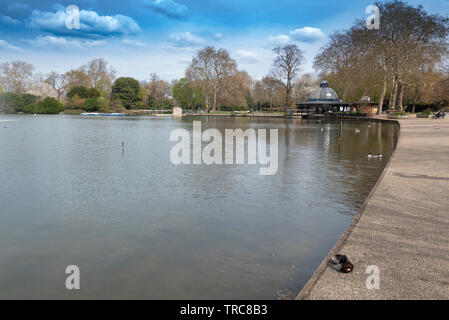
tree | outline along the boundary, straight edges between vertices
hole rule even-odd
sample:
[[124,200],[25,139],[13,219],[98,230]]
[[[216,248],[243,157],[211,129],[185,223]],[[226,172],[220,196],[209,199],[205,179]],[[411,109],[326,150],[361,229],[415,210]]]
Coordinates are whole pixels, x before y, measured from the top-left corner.
[[275,59],[273,65],[272,73],[275,78],[282,82],[283,86],[285,87],[286,93],[284,109],[285,113],[290,105],[290,100],[291,94],[293,87],[293,83],[299,72],[300,68],[304,61],[304,52],[295,45],[290,44],[283,46],[278,46],[272,49],[275,55]]
[[81,87],[74,87],[68,91],[67,96],[67,97],[72,98],[75,96],[85,99],[86,98],[96,98],[100,97],[100,93],[98,89],[94,88],[87,88],[83,86],[79,86]]
[[21,61],[13,61],[12,63],[7,62],[0,64],[0,73],[2,76],[4,84],[6,85],[7,91],[11,91],[16,93],[21,94],[25,93],[32,80],[32,78],[34,71],[34,66],[28,63]]
[[252,80],[246,71],[237,71],[237,72],[222,79],[222,89],[218,93],[218,98],[217,98],[221,105],[234,107],[238,106],[243,108],[248,109],[249,105],[251,102],[251,90]]
[[90,81],[90,86],[96,88],[101,91],[108,91],[111,87],[114,81],[116,76],[116,72],[114,68],[110,66],[108,62],[101,58],[97,59],[94,59],[88,62],[85,69]]
[[175,82],[172,87],[172,95],[178,105],[184,108],[191,108],[193,104],[193,91],[190,85],[190,81],[186,78],[179,79],[181,80]]
[[147,93],[147,104],[152,107],[160,107],[163,105],[167,105],[166,103],[171,93],[171,86],[169,82],[160,79],[156,73],[152,73],[150,76],[150,80],[145,86]]
[[68,91],[73,88],[76,87],[90,87],[90,80],[89,76],[86,71],[85,68],[82,67],[77,69],[73,69],[69,71],[64,74],[65,82],[65,90]]
[[414,7],[402,1],[391,1],[376,4],[382,13],[380,23],[382,28],[370,30],[366,28],[364,20],[360,19],[355,22],[351,29],[343,32],[338,32],[331,36],[329,42],[319,55],[315,59],[314,67],[330,78],[330,83],[338,90],[342,91],[343,97],[350,95],[354,98],[365,94],[369,91],[379,98],[379,112],[381,112],[390,82],[389,106],[392,110],[397,107],[402,110],[404,98],[407,88],[415,90],[422,80],[415,75],[430,70],[439,64],[448,51],[448,19],[438,15],[429,15],[422,6]]
[[307,73],[300,77],[294,86],[294,90],[293,93],[294,101],[299,102],[305,101],[308,100],[313,90],[317,88],[318,84],[318,83],[314,77],[309,73]]
[[217,98],[219,90],[223,88],[223,81],[226,77],[234,75],[237,73],[237,64],[230,56],[228,52],[224,49],[220,49],[216,50],[214,47],[208,46],[201,50],[193,57],[192,62],[186,72],[187,79],[201,81],[202,85],[202,90],[206,97],[206,106],[212,97],[212,110],[216,111],[217,103]]
[[139,82],[135,79],[128,77],[122,77],[117,79],[116,79],[112,87],[111,95],[113,100],[118,100],[118,102],[122,104],[127,110],[135,108],[139,104],[140,100],[139,92],[140,90],[140,86]]
[[59,74],[59,73],[55,71],[51,71],[47,76],[45,80],[45,82],[53,88],[57,94],[57,99],[60,100],[63,95],[65,90],[66,78],[63,74]]
[[272,110],[273,104],[273,99],[275,95],[276,91],[278,91],[284,85],[279,80],[271,76],[266,76],[262,78],[261,83],[262,87],[268,98],[269,102],[270,111]]

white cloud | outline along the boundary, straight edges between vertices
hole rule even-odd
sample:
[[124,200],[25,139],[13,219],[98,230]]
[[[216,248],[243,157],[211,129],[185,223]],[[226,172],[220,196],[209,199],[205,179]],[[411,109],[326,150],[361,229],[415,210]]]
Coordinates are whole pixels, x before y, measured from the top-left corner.
[[280,35],[276,36],[272,36],[269,38],[269,42],[274,45],[282,45],[287,44],[292,41],[291,40],[289,36],[285,35]]
[[310,27],[303,27],[305,28],[300,28],[290,31],[289,35],[281,34],[283,35],[271,36],[269,39],[269,43],[272,45],[284,45],[293,42],[302,42],[311,43],[316,42],[325,38],[325,34],[318,28]]
[[0,49],[4,49],[9,50],[21,52],[24,50],[19,47],[15,46],[8,42],[4,40],[0,40]]
[[325,34],[318,28],[310,27],[303,27],[305,28],[296,29],[292,31],[289,32],[291,38],[297,41],[302,42],[313,42],[318,41],[324,38],[325,38]]
[[205,40],[202,38],[196,35],[189,32],[184,32],[186,33],[171,34],[169,40],[170,44],[176,47],[193,47],[200,46],[205,44]]
[[181,4],[175,1],[171,0],[144,0],[144,6],[150,8],[155,11],[164,15],[167,17],[175,19],[181,19],[185,17],[189,14],[189,9],[185,4]]
[[0,22],[11,25],[18,25],[22,23],[20,21],[5,15],[0,15]]
[[40,36],[35,39],[31,39],[25,40],[34,46],[43,47],[47,47],[67,49],[85,49],[94,47],[103,46],[107,43],[103,40],[88,40],[68,39],[63,37],[49,36]]
[[255,52],[247,50],[237,50],[235,56],[238,61],[245,63],[257,63],[261,61],[261,59],[259,55]]
[[136,40],[128,39],[123,39],[122,42],[123,44],[136,47],[148,47],[150,46],[149,43],[144,42]]
[[67,35],[79,37],[98,38],[110,36],[135,34],[141,31],[139,25],[130,17],[121,15],[107,16],[100,16],[96,11],[80,10],[80,29],[73,29],[71,30],[66,28],[66,15],[64,10],[59,6],[56,12],[51,12],[35,10],[33,11],[27,24],[28,27],[44,31],[49,32],[55,35]]

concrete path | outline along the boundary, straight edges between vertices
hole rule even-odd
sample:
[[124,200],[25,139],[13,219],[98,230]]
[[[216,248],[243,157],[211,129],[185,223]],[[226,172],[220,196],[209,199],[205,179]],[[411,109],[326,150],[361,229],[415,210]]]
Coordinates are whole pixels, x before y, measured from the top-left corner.
[[[329,255],[339,252],[348,255],[354,264],[354,271],[350,274],[340,274],[330,269],[324,261],[312,278],[303,289],[297,299],[449,299],[449,120],[409,119],[400,121],[401,129],[397,148],[383,177],[373,191],[362,210]],[[380,290],[368,290],[365,284],[368,276],[365,271],[368,265],[377,265],[380,271]]]

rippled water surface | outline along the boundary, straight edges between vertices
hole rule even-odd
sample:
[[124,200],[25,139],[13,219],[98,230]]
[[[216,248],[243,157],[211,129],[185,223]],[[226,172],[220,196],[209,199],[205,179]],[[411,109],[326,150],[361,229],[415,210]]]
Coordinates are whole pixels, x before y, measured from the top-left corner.
[[[310,277],[324,257],[348,226],[383,169],[392,151],[397,135],[397,129],[393,124],[360,122],[319,121],[214,117],[173,119],[168,117],[142,118],[85,118],[74,116],[0,116],[0,298],[75,298],[262,299],[292,298]],[[170,151],[174,144],[168,140],[173,129],[183,128],[192,131],[192,120],[201,120],[203,129],[262,128],[279,130],[279,170],[275,176],[259,176],[259,165],[173,165],[170,161]],[[74,264],[81,269],[81,290],[75,292],[65,289],[65,267]],[[383,160],[367,159],[368,150],[384,153]],[[120,147],[125,141],[125,153]]]

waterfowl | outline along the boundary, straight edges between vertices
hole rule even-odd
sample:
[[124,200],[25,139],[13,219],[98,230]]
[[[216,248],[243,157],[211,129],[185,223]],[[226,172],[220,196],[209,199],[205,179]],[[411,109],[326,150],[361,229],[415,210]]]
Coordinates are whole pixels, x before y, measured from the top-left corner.
[[355,131],[355,133],[360,133],[360,129],[356,128]]
[[324,130],[324,128],[319,129],[323,132]]
[[346,255],[342,255],[338,254],[330,258],[329,264],[332,268],[339,272],[346,273],[351,273],[353,269],[353,265],[349,260]]
[[379,158],[377,159],[383,158],[383,155],[382,154],[378,154],[374,155],[371,150],[369,154],[368,153],[368,158]]

